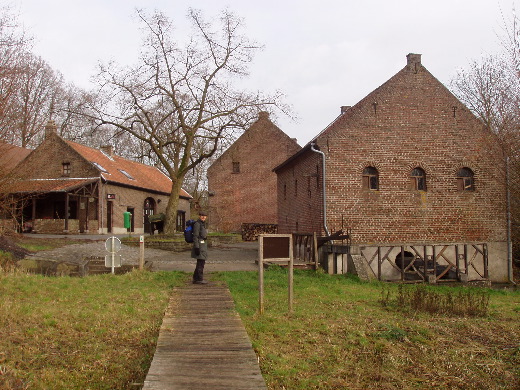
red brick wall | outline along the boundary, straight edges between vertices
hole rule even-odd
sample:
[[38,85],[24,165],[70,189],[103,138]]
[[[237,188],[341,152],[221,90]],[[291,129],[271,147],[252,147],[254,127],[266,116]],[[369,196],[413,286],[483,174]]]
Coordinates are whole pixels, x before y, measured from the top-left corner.
[[[488,153],[494,147],[481,123],[440,83],[420,64],[420,58],[412,57],[409,65],[341,116],[318,137],[317,143],[326,156],[327,213],[329,230],[333,232],[343,227],[351,227],[353,243],[393,243],[499,241],[505,241],[505,192],[499,153]],[[319,203],[297,196],[279,204],[280,232],[294,231],[294,220],[298,220],[301,231],[314,227],[317,213],[308,211]],[[308,150],[295,162],[278,171],[278,194],[283,186],[298,178],[298,183],[304,182],[306,173],[313,171],[311,161],[317,157]],[[456,174],[461,167],[469,167],[475,174],[476,190],[471,192],[457,191]],[[379,170],[379,191],[362,189],[362,172],[366,166],[373,166]],[[418,191],[410,187],[410,173],[416,166],[426,171],[427,191]]]
[[294,163],[287,164],[283,169],[278,172],[278,182],[277,186],[278,200],[278,233],[288,233],[299,232],[303,233],[322,232],[323,221],[322,190],[322,159],[320,154],[306,150]]
[[[224,232],[239,231],[242,223],[255,223],[270,224],[277,223],[277,215],[276,174],[271,170],[300,149],[296,141],[290,138],[269,120],[267,113],[260,113],[259,118],[208,170],[208,183],[209,191],[214,195],[209,197],[210,225],[211,229]],[[233,173],[233,163],[240,163],[240,173]]]

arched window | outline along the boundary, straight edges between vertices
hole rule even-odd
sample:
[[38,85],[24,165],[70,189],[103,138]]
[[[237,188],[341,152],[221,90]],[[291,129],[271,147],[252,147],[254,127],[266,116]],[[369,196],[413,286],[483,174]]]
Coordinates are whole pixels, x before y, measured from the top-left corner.
[[379,181],[378,177],[379,177],[378,171],[376,168],[372,167],[366,167],[363,171],[363,188],[373,190],[378,190],[379,188]]
[[412,188],[413,189],[419,191],[425,191],[427,190],[426,181],[426,175],[425,171],[421,168],[418,167],[414,169],[413,170],[411,174]]
[[460,169],[457,173],[457,190],[460,191],[475,191],[474,175],[473,171],[470,169],[465,167]]

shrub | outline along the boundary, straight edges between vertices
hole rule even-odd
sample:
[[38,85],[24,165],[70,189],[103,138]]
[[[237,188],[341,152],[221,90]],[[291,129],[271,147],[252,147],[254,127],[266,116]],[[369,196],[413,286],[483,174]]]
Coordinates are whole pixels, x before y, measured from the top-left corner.
[[481,289],[463,287],[458,289],[446,291],[431,286],[419,285],[410,287],[399,283],[394,300],[391,289],[387,286],[382,287],[380,302],[384,308],[396,307],[400,310],[406,311],[407,310],[425,312],[433,314],[441,314],[461,316],[477,316],[484,317],[488,315],[489,305],[489,292]]

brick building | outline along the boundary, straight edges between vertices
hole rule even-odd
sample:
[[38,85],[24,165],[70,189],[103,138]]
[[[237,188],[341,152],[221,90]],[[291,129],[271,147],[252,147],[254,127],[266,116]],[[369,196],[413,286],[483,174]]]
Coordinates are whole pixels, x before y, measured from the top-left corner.
[[[120,234],[128,232],[143,233],[151,233],[153,228],[147,216],[165,212],[172,186],[171,180],[156,168],[123,158],[114,154],[111,147],[96,149],[63,139],[57,134],[55,122],[49,122],[45,129],[45,140],[21,162],[16,167],[12,172],[13,176],[1,191],[17,195],[20,200],[18,206],[23,211],[19,214],[18,226],[23,226],[25,231],[40,233],[88,233],[103,234],[107,233]],[[190,217],[190,195],[181,189],[177,217],[177,229],[182,231],[186,219]],[[130,229],[124,227],[124,212],[130,212]]]
[[274,167],[301,149],[295,139],[290,138],[271,121],[267,112],[261,112],[258,119],[210,166],[207,173],[209,193],[210,221],[212,230],[227,232],[239,232],[243,223],[277,224],[277,187],[276,174],[272,171]]
[[[341,229],[351,229],[351,253],[360,257],[368,272],[382,279],[396,279],[420,267],[429,268],[432,260],[439,261],[437,276],[503,281],[507,280],[505,182],[501,165],[503,161],[491,134],[484,128],[483,124],[422,65],[420,54],[408,54],[406,66],[386,82],[355,105],[342,107],[340,115],[307,145],[275,169],[278,177],[278,216],[279,232],[317,232],[323,236]],[[342,263],[332,266],[345,272],[350,265],[342,258]],[[399,266],[405,257],[407,269]],[[326,167],[323,181],[323,163]]]

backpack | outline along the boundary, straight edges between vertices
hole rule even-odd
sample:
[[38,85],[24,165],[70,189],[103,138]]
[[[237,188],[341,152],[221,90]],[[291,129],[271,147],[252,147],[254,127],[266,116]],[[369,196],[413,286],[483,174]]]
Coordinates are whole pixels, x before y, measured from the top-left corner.
[[184,231],[184,237],[186,242],[189,243],[193,243],[194,239],[193,224],[194,226],[195,220],[191,220],[186,221],[186,227]]

